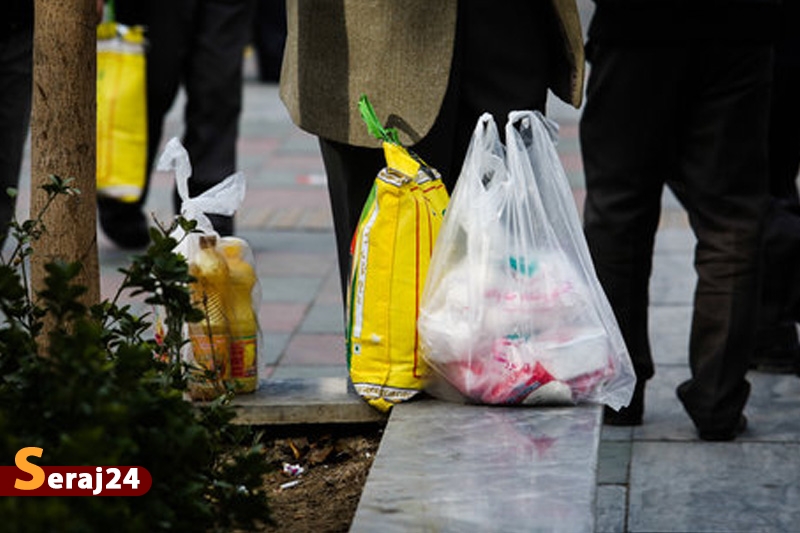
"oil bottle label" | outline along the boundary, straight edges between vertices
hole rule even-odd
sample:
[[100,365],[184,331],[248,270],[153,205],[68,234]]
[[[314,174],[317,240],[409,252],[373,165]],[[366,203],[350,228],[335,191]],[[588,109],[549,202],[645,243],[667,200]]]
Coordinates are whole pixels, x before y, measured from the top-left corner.
[[231,378],[244,378],[256,376],[256,352],[257,344],[255,335],[232,338],[230,348],[231,374]]
[[216,370],[220,377],[225,377],[227,368],[227,358],[229,346],[227,337],[223,335],[214,335],[213,337],[203,334],[191,335],[191,341],[195,363],[205,369],[213,371]]

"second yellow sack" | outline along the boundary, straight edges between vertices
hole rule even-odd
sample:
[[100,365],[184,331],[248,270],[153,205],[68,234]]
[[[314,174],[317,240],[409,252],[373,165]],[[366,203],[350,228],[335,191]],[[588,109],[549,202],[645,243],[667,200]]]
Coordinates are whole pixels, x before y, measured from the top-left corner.
[[112,22],[104,22],[98,26],[97,35],[97,193],[124,202],[135,202],[141,197],[147,174],[147,126],[146,79],[144,40],[144,31],[142,27],[128,27]]

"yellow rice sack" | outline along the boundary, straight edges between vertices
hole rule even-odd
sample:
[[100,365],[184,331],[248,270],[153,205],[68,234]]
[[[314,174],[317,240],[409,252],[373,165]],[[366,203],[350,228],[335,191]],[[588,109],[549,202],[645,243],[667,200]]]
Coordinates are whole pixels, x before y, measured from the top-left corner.
[[109,21],[97,26],[97,194],[126,202],[136,202],[142,193],[147,173],[147,117],[145,76],[144,31],[142,27],[126,27]]
[[423,165],[400,145],[383,142],[387,165],[376,178],[370,195],[363,209],[352,247],[352,268],[348,292],[347,343],[349,373],[355,389],[367,402],[382,411],[388,411],[394,404],[411,398],[423,388],[427,367],[421,356],[416,324],[421,297],[433,248],[449,198],[445,188],[436,171]]

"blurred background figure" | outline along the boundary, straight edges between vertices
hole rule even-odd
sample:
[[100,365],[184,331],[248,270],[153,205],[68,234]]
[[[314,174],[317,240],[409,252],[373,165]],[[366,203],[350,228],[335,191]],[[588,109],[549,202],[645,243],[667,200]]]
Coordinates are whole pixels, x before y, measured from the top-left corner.
[[694,264],[697,275],[689,350],[691,377],[677,388],[678,396],[703,440],[731,440],[744,430],[747,422],[742,413],[751,388],[745,377],[755,345],[759,278],[759,251],[769,198],[767,145],[773,46],[778,3],[771,0],[672,1],[596,0],[596,10],[590,23],[587,56],[591,67],[580,131],[587,191],[584,215],[586,236],[599,277],[617,317],[638,377],[632,405],[617,412],[606,410],[605,423],[630,426],[642,424],[646,382],[655,372],[648,336],[649,285],[654,241],[659,221],[663,188],[668,184],[684,206],[697,241]]
[[286,0],[256,0],[255,15],[253,21],[252,43],[256,56],[258,77],[260,81],[267,83],[275,83],[279,81],[287,29],[286,22]]
[[5,0],[0,10],[0,249],[8,233],[8,225],[14,214],[16,204],[15,199],[7,194],[7,189],[18,187],[23,151],[29,128],[32,94],[33,0]]
[[[164,118],[174,102],[180,88],[184,89],[187,98],[184,110],[184,129],[181,141],[189,154],[193,176],[189,181],[190,197],[196,196],[217,184],[237,170],[236,147],[242,102],[242,74],[245,48],[250,40],[255,0],[115,0],[116,18],[119,23],[145,26],[147,45],[148,176],[160,147]],[[134,249],[146,246],[149,240],[146,217],[143,210],[148,188],[146,184],[142,197],[136,203],[125,203],[107,198],[98,199],[100,224],[107,236],[119,247]],[[234,217],[208,215],[216,231],[224,236],[234,233]],[[175,211],[179,211],[179,197],[174,193]]]
[[761,312],[756,347],[751,365],[755,369],[768,372],[789,373],[800,371],[800,344],[798,340],[797,323],[800,318],[800,217],[800,203],[798,199],[797,177],[800,170],[800,67],[800,2],[796,0],[783,0],[776,46],[769,133],[769,179],[770,207],[764,238]]

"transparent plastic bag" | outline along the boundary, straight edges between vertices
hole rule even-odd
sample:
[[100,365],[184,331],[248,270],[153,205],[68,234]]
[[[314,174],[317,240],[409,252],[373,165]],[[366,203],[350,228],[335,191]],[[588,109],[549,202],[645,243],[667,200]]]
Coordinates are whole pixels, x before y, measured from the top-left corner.
[[454,390],[463,401],[493,404],[572,404],[585,401],[603,403],[617,409],[629,403],[635,381],[632,365],[612,312],[594,272],[571,192],[554,146],[555,125],[538,112],[512,112],[506,127],[507,146],[503,146],[491,115],[483,115],[477,125],[434,250],[423,295],[418,324],[423,355],[433,370],[430,390],[438,396]]
[[[192,399],[210,400],[225,392],[227,384],[235,393],[252,393],[258,388],[258,360],[263,357],[264,344],[258,316],[262,295],[253,251],[244,239],[232,236],[220,237],[205,213],[233,216],[242,204],[245,192],[245,176],[237,172],[198,196],[190,198],[188,184],[192,172],[188,153],[177,139],[173,138],[167,143],[158,163],[158,170],[175,172],[176,186],[181,202],[181,215],[188,220],[197,221],[196,231],[186,235],[179,226],[172,235],[178,243],[175,251],[183,255],[189,264],[190,272],[197,280],[189,286],[196,306],[205,312],[207,320],[186,325],[186,334],[191,341],[183,355],[184,361],[193,366],[195,371],[189,374],[189,394]],[[209,371],[216,376],[210,379],[207,375]]]

